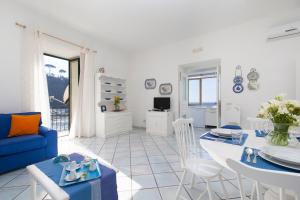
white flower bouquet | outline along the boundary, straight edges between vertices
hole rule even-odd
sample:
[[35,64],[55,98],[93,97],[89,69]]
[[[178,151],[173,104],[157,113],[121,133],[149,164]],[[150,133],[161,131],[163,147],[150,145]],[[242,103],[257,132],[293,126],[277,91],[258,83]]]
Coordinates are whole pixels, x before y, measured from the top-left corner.
[[272,136],[271,142],[276,145],[281,145],[283,146],[288,145],[288,131],[290,126],[298,126],[300,122],[299,120],[300,112],[300,105],[299,101],[293,100],[285,100],[284,95],[280,95],[273,98],[275,99],[270,100],[266,103],[262,104],[258,115],[259,118],[270,119],[273,123],[274,127],[274,131],[272,133],[271,138]]

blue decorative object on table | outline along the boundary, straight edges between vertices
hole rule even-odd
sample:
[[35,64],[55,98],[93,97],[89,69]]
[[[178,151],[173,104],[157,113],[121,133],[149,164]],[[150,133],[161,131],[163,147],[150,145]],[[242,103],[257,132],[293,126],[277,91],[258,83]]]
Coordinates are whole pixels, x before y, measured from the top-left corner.
[[69,155],[63,154],[59,155],[58,156],[54,158],[53,162],[55,163],[68,162],[70,161],[70,159]]
[[[114,170],[107,167],[103,165],[99,164],[99,166],[101,173],[101,178],[96,179],[89,181],[83,182],[76,184],[67,186],[62,188],[69,196],[71,200],[113,200],[118,200],[116,177],[116,173]],[[64,166],[60,163],[54,163],[52,158],[51,159],[35,164],[36,168],[37,167],[46,175],[53,181],[58,185],[59,183]],[[69,155],[71,161],[75,161],[79,163],[85,158],[81,155],[76,153],[72,153],[74,154]]]
[[255,130],[256,137],[265,137],[267,134],[263,131],[259,130]]
[[[256,157],[256,163],[254,163],[252,162],[254,158],[254,154],[251,154],[250,157],[250,162],[247,161],[247,158],[248,154],[246,153],[246,149],[249,147],[245,147],[243,151],[243,153],[240,161],[245,164],[249,166],[261,169],[270,170],[280,171],[287,172],[293,172],[300,173],[300,171],[291,169],[286,167],[281,166],[274,163],[268,161],[262,158],[258,155]],[[260,150],[252,148],[251,149],[255,152],[256,150],[256,152],[260,151]]]
[[230,144],[234,145],[238,145],[240,146],[244,145],[245,142],[248,137],[248,134],[244,133],[242,134],[241,139],[239,144],[237,144],[233,143],[233,141],[231,137],[223,137],[214,135],[209,132],[207,132],[200,136],[200,139],[204,139],[214,141]]

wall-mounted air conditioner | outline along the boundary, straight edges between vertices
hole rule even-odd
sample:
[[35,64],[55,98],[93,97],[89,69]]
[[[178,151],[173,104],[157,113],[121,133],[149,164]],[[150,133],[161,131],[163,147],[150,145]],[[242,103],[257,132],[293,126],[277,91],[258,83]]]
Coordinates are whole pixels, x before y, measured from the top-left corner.
[[291,23],[281,26],[279,26],[271,28],[268,34],[267,39],[270,40],[278,39],[290,36],[294,36],[299,35],[300,37],[300,21],[296,21],[298,22]]

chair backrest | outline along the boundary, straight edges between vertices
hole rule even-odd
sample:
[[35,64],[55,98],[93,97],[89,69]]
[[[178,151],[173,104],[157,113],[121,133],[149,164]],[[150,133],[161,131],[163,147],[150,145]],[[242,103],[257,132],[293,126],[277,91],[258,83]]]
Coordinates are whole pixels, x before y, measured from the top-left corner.
[[196,144],[194,131],[193,124],[193,119],[186,119],[180,118],[182,119],[177,119],[174,123],[173,121],[173,126],[175,131],[176,139],[178,146],[181,159],[181,160],[183,167],[185,167],[186,161],[186,160],[190,155],[192,149],[196,149]]
[[223,115],[223,125],[240,125],[240,107],[231,103],[226,103],[224,107],[224,111],[222,115]]
[[297,193],[298,197],[299,199],[300,197],[300,174],[298,173],[289,173],[281,172],[266,170],[259,169],[251,167],[248,166],[240,162],[235,161],[231,159],[226,160],[226,162],[229,167],[238,173],[256,181],[286,189],[288,189],[292,190]]
[[268,123],[270,123],[270,120],[266,119],[251,117],[248,117],[247,119],[249,128],[248,126],[248,128],[252,130],[263,130],[267,124]]

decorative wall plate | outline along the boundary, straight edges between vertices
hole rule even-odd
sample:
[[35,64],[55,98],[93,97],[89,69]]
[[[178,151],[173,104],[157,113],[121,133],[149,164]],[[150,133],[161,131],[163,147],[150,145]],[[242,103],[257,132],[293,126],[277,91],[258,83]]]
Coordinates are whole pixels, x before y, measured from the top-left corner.
[[255,68],[251,68],[249,74],[248,72],[247,78],[249,82],[248,85],[248,89],[251,90],[257,90],[259,87],[258,81],[259,77],[259,73],[257,72]]
[[154,79],[146,79],[145,82],[145,89],[155,89],[156,87],[156,80]]
[[159,87],[159,91],[161,95],[168,95],[172,94],[172,84],[170,83],[163,83],[165,84],[161,84]]
[[242,84],[235,84],[233,87],[233,91],[236,93],[240,93],[243,92],[244,88]]
[[233,79],[234,86],[233,87],[233,92],[238,93],[239,93],[243,92],[244,88],[242,84],[243,82],[242,70],[240,65],[238,65],[237,67],[236,65],[235,74],[235,75]]
[[235,76],[233,80],[234,83],[237,84],[242,84],[243,80],[243,77],[241,76]]

